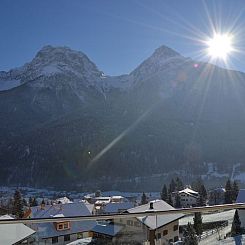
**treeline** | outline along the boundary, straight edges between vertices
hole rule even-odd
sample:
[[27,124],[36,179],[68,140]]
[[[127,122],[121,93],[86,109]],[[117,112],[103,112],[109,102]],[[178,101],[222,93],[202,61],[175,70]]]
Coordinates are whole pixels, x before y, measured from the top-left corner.
[[[164,184],[160,193],[160,195],[161,199],[168,203],[168,204],[173,205],[172,195],[170,194],[183,190],[185,187],[182,180],[178,177],[172,179],[168,186]],[[234,181],[233,183],[230,179],[228,179],[225,185],[224,203],[227,204],[233,203],[236,201],[239,190],[238,182]],[[204,184],[202,180],[198,179],[192,183],[190,188],[199,193],[199,197],[197,205],[200,206],[204,206],[207,204],[208,198],[208,193]],[[176,194],[175,197],[175,204],[174,206],[178,208],[180,207],[180,199],[178,194]]]
[[[12,197],[8,200],[7,204],[1,204],[1,209],[4,210],[4,214],[11,214],[13,215],[17,218],[23,218],[25,209],[26,209],[33,206],[38,206],[39,204],[36,198],[34,197],[29,197],[29,199],[27,202],[26,199],[22,197],[21,191],[18,189],[17,189]],[[44,204],[44,200],[42,200],[42,204]]]
[[237,182],[235,181],[233,182],[229,179],[228,179],[225,186],[225,191],[226,189],[225,196],[225,204],[230,204],[236,202],[237,196],[239,192],[239,187]]

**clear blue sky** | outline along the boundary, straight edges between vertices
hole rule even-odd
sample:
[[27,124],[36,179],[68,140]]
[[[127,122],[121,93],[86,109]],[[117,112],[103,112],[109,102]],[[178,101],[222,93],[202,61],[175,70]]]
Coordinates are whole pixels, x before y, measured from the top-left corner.
[[[103,71],[107,74],[116,75],[130,72],[154,51],[158,47],[164,44],[187,56],[195,58],[202,47],[196,39],[212,33],[211,23],[217,28],[223,31],[231,30],[236,33],[236,44],[242,52],[245,38],[243,31],[245,19],[244,12],[245,4],[244,0],[208,0],[204,1],[196,0],[70,0],[0,0],[0,70],[7,70],[21,65],[31,60],[39,49],[43,46],[49,44],[57,46],[68,46],[74,49],[82,51]],[[245,71],[245,58],[243,52],[232,55],[230,60],[234,63],[230,67],[239,70]]]

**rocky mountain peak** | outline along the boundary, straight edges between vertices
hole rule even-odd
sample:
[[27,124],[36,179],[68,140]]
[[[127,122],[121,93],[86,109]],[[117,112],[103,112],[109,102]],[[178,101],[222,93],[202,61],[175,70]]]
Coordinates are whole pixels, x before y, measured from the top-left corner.
[[167,59],[173,57],[181,57],[181,55],[179,53],[172,49],[164,45],[161,46],[155,50],[151,57],[153,58],[162,59]]
[[162,45],[154,51],[154,53],[142,63],[131,73],[134,77],[134,79],[139,80],[145,79],[148,77],[153,75],[162,70],[178,64],[183,62],[186,59],[177,52],[170,48],[166,46]]
[[100,77],[102,73],[98,69],[94,63],[83,53],[79,51],[75,51],[67,47],[54,47],[49,45],[45,46],[39,51],[31,62],[25,65],[26,68],[35,72],[38,71],[43,75],[50,75],[60,73],[72,74],[80,77],[85,77],[90,75]]

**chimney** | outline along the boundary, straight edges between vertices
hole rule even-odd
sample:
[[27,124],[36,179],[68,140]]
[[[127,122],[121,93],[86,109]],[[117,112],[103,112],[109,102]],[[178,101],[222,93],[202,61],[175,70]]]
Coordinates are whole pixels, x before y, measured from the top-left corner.
[[154,209],[153,204],[153,202],[150,202],[150,208],[148,209],[153,210]]

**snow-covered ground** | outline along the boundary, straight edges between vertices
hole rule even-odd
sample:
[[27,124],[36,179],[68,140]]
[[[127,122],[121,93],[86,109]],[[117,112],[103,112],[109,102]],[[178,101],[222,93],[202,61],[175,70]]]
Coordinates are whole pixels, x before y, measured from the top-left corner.
[[[223,238],[227,236],[225,235],[230,232],[235,210],[228,210],[230,211],[218,212],[220,213],[204,214],[202,215],[203,221],[203,223],[215,222],[216,221],[228,221],[228,225],[221,229],[220,229],[218,233],[217,230],[210,230],[202,235],[207,237],[203,239],[199,242],[200,245],[204,245],[209,244],[209,245],[216,244],[235,244],[235,242],[233,238],[229,238],[225,239]],[[180,220],[180,225],[186,225],[188,222],[193,223],[193,215],[189,216],[187,216]],[[219,240],[220,237],[223,240]],[[237,243],[240,244],[244,244],[242,243]]]
[[[224,221],[228,220],[229,225],[230,224],[232,223],[235,211],[236,210],[231,210],[223,212],[222,212],[210,214],[203,214],[202,217],[203,219],[203,223],[206,223],[218,221]],[[181,219],[180,221],[180,225],[185,225],[189,223],[187,222],[193,223],[193,215],[189,216],[187,216]]]
[[66,245],[86,245],[90,243],[92,239],[93,238],[82,238],[84,239],[79,239],[75,241],[68,244]]

